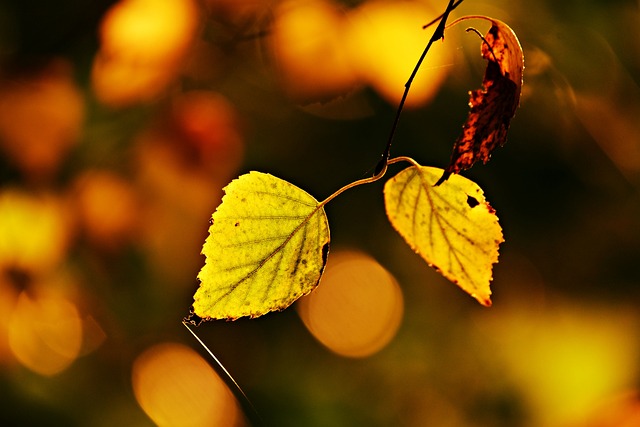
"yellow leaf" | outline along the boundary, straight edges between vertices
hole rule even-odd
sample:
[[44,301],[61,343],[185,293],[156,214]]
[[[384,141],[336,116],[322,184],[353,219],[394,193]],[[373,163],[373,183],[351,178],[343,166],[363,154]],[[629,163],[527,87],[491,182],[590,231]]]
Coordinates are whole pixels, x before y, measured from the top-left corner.
[[205,264],[198,276],[201,283],[195,294],[191,315],[185,320],[192,321],[222,319],[233,320],[243,316],[258,317],[271,311],[285,309],[300,297],[310,292],[316,287],[324,268],[329,245],[329,230],[326,215],[322,206],[310,195],[292,184],[268,174],[257,172],[250,172],[231,182],[227,187],[221,204],[213,215],[208,237],[201,252],[206,256]]
[[492,278],[492,265],[498,261],[498,247],[503,241],[502,231],[494,210],[485,199],[482,190],[473,182],[458,175],[452,175],[449,180],[436,187],[434,185],[442,174],[442,169],[423,166],[419,167],[413,166],[402,171],[386,183],[384,190],[387,215],[393,226],[418,255],[486,307],[491,305],[489,284]]

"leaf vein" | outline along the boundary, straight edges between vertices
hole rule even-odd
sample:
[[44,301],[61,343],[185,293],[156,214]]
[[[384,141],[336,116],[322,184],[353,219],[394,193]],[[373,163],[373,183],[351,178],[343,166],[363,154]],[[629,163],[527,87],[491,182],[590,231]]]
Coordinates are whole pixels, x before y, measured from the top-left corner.
[[427,194],[427,197],[431,206],[432,215],[434,216],[443,238],[449,249],[449,271],[453,272],[453,262],[452,255],[458,263],[460,270],[469,280],[469,281],[477,291],[478,287],[473,281],[471,276],[462,263],[458,255],[459,252],[452,243],[446,231],[446,227],[444,227],[442,221],[444,221],[441,215],[436,215],[432,198],[431,199],[430,185],[426,180],[422,171],[418,169],[421,179],[422,187]]
[[[288,235],[284,242],[267,255],[264,259],[258,262],[256,267],[235,283],[229,286],[229,290],[221,296],[218,299],[212,306],[213,307],[233,293],[242,283],[250,279],[271,259],[278,254],[282,255],[282,250],[292,238],[314,215],[318,213],[322,206],[318,205],[307,215],[301,223],[297,225],[293,231]],[[249,263],[251,264],[242,265],[245,267],[254,265],[257,263]],[[229,269],[230,270],[241,267],[240,265]]]
[[248,220],[290,220],[303,219],[307,217],[304,215],[250,215],[248,216],[240,216],[218,217],[214,217],[214,221],[221,221],[229,220],[227,221]]
[[315,207],[316,204],[293,197],[286,195],[275,193],[264,191],[256,190],[254,191],[250,190],[246,190],[247,193],[271,196],[278,199],[283,199],[298,203],[310,207]]
[[226,248],[241,247],[243,246],[274,241],[281,239],[286,239],[287,235],[276,235],[278,236],[267,237],[258,239],[250,240],[239,242],[221,245],[222,248]]
[[284,258],[284,249],[279,251],[276,255],[280,255],[279,256],[277,264],[273,270],[273,273],[268,285],[265,288],[263,296],[261,300],[263,304],[265,303],[278,276],[278,273],[280,269],[280,265],[281,265]]

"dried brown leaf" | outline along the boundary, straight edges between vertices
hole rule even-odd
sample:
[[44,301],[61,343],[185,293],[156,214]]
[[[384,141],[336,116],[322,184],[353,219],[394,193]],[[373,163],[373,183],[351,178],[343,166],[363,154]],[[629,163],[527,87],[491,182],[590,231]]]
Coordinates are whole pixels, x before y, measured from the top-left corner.
[[450,163],[436,185],[442,184],[450,175],[470,168],[479,160],[487,163],[493,150],[506,142],[507,130],[519,104],[523,78],[524,60],[522,48],[513,30],[503,22],[491,18],[481,17],[490,21],[492,26],[484,37],[481,46],[482,57],[488,61],[483,81],[483,88],[470,91],[470,111],[461,134],[455,142]]

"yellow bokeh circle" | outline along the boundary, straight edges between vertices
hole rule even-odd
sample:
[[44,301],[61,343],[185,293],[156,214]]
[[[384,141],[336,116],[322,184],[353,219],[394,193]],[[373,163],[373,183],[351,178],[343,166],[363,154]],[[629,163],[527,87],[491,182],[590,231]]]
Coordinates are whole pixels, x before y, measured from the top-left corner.
[[289,0],[282,3],[276,8],[272,35],[269,39],[276,65],[280,72],[282,82],[290,95],[303,100],[312,101],[345,93],[351,89],[357,82],[343,38],[344,14],[334,2],[327,0],[310,0],[303,2]]
[[81,349],[83,334],[82,322],[75,305],[62,297],[51,295],[30,296],[26,292],[22,292],[19,296],[11,314],[8,326],[8,344],[14,356],[22,365],[39,374],[48,376],[57,374],[67,368],[78,356]]
[[92,85],[97,98],[103,103],[111,106],[118,107],[151,100],[160,94],[176,76],[194,40],[199,23],[198,8],[193,0],[122,0],[112,6],[103,19],[100,31],[101,47],[94,60],[92,71]]
[[[426,45],[433,30],[426,31],[421,28],[430,18],[438,14],[424,2],[376,0],[365,2],[350,14],[350,25],[344,35],[344,42],[353,66],[363,80],[367,82],[384,98],[394,104],[400,101],[404,88],[404,84],[409,77]],[[428,103],[438,91],[450,69],[452,45],[449,41],[446,46],[439,42],[432,45],[413,82],[410,94],[406,101],[405,107],[417,107]]]
[[211,427],[238,426],[239,413],[235,398],[222,380],[199,354],[190,348],[176,343],[162,343],[148,349],[135,359],[132,371],[132,384],[136,399],[145,412],[158,426]]
[[298,311],[305,325],[315,338],[335,353],[350,357],[367,357],[377,352],[387,345],[395,335],[401,323],[404,305],[402,293],[394,277],[376,261],[365,254],[356,252],[338,252],[331,254],[326,270],[320,283],[314,292],[299,301]]

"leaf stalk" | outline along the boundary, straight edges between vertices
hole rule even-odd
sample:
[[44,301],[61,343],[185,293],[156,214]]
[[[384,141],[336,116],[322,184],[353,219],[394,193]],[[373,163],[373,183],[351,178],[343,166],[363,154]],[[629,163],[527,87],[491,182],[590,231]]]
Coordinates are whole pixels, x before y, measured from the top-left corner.
[[319,203],[317,210],[318,209],[323,207],[329,202],[344,192],[350,189],[358,186],[375,182],[382,178],[386,173],[388,166],[399,162],[404,161],[411,163],[413,166],[420,167],[420,165],[413,159],[409,157],[404,156],[400,156],[392,159],[386,160],[381,171],[377,172],[373,177],[365,178],[355,181],[344,186]]

